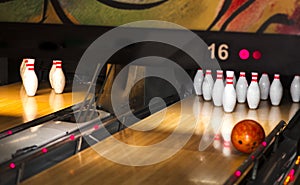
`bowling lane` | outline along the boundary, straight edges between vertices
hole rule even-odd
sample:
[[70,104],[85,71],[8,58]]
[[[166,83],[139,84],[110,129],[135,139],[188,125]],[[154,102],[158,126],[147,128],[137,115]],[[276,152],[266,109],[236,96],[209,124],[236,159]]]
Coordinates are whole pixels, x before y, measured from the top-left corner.
[[25,90],[21,82],[3,86],[0,86],[0,132],[16,126],[18,126],[24,123],[46,115],[70,106],[83,100],[83,93],[77,92],[76,96],[72,93],[71,88],[67,86],[63,94],[57,94],[51,89],[49,84],[47,82],[39,84],[38,90],[36,96],[32,97],[28,97],[25,92]]
[[[193,96],[174,104],[169,107],[142,120],[130,128],[124,130],[110,137],[60,163],[45,171],[22,182],[23,185],[40,184],[48,185],[63,184],[117,184],[188,184],[192,185],[197,184],[223,184],[226,180],[242,162],[246,159],[247,155],[236,151],[231,144],[230,139],[231,130],[236,122],[245,119],[253,119],[259,121],[267,134],[275,127],[280,120],[288,121],[299,108],[299,104],[292,104],[285,100],[277,107],[271,107],[268,101],[264,101],[260,103],[259,109],[249,111],[246,104],[238,104],[233,113],[224,113],[221,107],[214,107],[212,102],[206,102]],[[132,166],[123,164],[134,164],[138,161],[144,163],[150,162],[153,159],[157,160],[166,153],[175,148],[182,138],[190,133],[192,136],[184,146],[174,155],[161,162],[144,166]],[[150,150],[143,150],[143,147],[137,147],[137,150],[132,150],[119,145],[117,141],[136,146],[151,146]],[[166,146],[160,145],[161,141],[164,141],[174,133],[178,137]],[[196,119],[193,115],[200,116],[195,129],[192,128],[192,124]],[[189,105],[188,110],[182,111],[181,106],[184,102]],[[101,150],[103,154],[114,160],[109,160],[95,152]],[[148,131],[139,131],[134,129],[148,129]],[[113,161],[118,161],[122,164]]]

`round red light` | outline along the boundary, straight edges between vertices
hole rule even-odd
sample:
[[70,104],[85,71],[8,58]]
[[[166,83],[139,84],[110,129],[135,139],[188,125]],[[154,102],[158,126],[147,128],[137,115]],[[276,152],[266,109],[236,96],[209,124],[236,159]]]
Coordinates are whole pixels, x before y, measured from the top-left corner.
[[42,150],[42,153],[47,153],[48,152],[47,148],[42,148],[41,152]]
[[94,125],[94,130],[95,130],[99,129],[99,125]]
[[9,135],[11,135],[13,132],[10,130],[8,130],[7,133]]
[[235,176],[238,177],[242,176],[241,175],[241,170],[240,172],[239,170],[235,172]]
[[240,49],[239,55],[240,59],[245,60],[247,60],[249,58],[250,54],[248,50],[246,49],[242,49],[241,51]]
[[71,134],[70,139],[72,142],[75,138],[75,136],[73,135],[72,136]]
[[13,169],[16,167],[15,163],[10,163],[9,166],[12,170]]
[[261,59],[262,55],[260,51],[256,50],[257,51],[254,51],[252,55],[255,60],[257,60]]

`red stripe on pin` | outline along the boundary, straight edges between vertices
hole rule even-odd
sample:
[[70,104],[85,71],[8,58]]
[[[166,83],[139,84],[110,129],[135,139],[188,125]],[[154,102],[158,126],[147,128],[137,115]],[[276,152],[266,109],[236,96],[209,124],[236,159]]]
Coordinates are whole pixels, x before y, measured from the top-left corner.
[[62,66],[56,66],[56,68],[62,68]]
[[34,68],[28,68],[28,70],[34,70]]
[[34,64],[26,64],[27,67],[34,66]]

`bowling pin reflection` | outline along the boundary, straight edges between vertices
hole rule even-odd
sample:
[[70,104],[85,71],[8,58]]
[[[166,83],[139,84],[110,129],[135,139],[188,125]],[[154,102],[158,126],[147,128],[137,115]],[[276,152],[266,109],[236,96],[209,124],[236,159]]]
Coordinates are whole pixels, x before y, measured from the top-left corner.
[[37,110],[38,108],[37,103],[35,97],[31,97],[27,96],[27,95],[23,86],[22,86],[20,90],[20,95],[22,103],[23,109],[23,122],[27,122],[32,120],[36,118],[37,114]]
[[199,146],[199,151],[204,151],[213,141],[213,131],[210,123],[213,106],[211,102],[203,102],[202,110],[201,111],[201,115],[200,120],[201,118],[203,128],[199,131],[199,134],[202,135]]
[[268,121],[269,129],[273,130],[280,121],[282,120],[281,113],[279,106],[272,106],[269,113],[269,119]]
[[249,109],[248,112],[247,119],[250,119],[258,122],[258,119],[257,110]]
[[64,98],[63,94],[58,94],[54,92],[56,91],[52,90],[51,91],[49,97],[49,104],[50,106],[53,111],[57,111],[61,109],[62,107],[63,109],[64,103]]
[[221,148],[221,144],[220,131],[222,127],[223,122],[222,121],[224,112],[222,107],[214,107],[210,124],[211,124],[213,129],[214,135],[213,146],[215,149],[219,149]]
[[231,133],[235,123],[234,122],[232,114],[228,113],[225,113],[223,117],[223,124],[221,130],[221,134],[223,138],[223,149],[222,151],[225,156],[230,156],[231,152],[231,144],[230,146],[231,138]]
[[292,103],[292,104],[289,111],[289,116],[288,121],[290,121],[295,114],[299,109],[299,103]]
[[239,103],[236,105],[235,112],[235,118],[236,122],[238,122],[245,119],[247,115],[247,111],[248,109],[247,104],[243,103]]
[[[200,141],[199,147],[199,151],[203,151],[216,140],[216,142],[220,141],[220,137],[216,136],[219,132],[222,124],[223,112],[223,108],[221,107],[213,107],[213,109],[210,118],[211,116],[210,120],[206,126],[202,137]],[[207,103],[206,101],[205,103]],[[217,143],[216,144],[217,146]]]
[[196,119],[199,119],[200,117],[201,108],[202,104],[200,101],[200,98],[195,96],[193,102],[193,114]]

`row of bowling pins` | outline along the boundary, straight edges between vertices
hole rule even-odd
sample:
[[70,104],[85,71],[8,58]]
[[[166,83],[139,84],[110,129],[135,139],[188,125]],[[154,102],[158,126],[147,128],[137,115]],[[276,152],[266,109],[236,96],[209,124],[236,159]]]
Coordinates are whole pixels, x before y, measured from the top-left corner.
[[[22,79],[23,85],[28,96],[35,96],[36,92],[38,88],[38,79],[34,69],[35,59],[29,59],[23,59],[20,68],[20,75]],[[53,88],[55,92],[59,94],[63,92],[65,85],[65,77],[62,68],[62,61],[60,60],[53,60],[53,64],[49,73],[49,78],[51,86],[51,88]]]
[[252,78],[251,82],[249,86],[245,76],[245,72],[241,72],[237,83],[235,79],[234,71],[226,71],[226,84],[224,87],[223,76],[223,70],[217,70],[217,77],[215,83],[210,70],[206,70],[205,77],[202,70],[203,69],[198,69],[194,79],[194,87],[197,95],[203,95],[204,100],[209,101],[212,99],[215,106],[223,106],[225,112],[233,112],[237,101],[239,103],[243,103],[247,102],[250,109],[255,109],[259,106],[260,99],[265,100],[270,96],[271,104],[276,106],[280,104],[283,94],[283,88],[281,83],[279,74],[275,74],[273,82],[272,81],[271,85],[267,74],[263,73],[258,84],[258,73],[252,71]]

